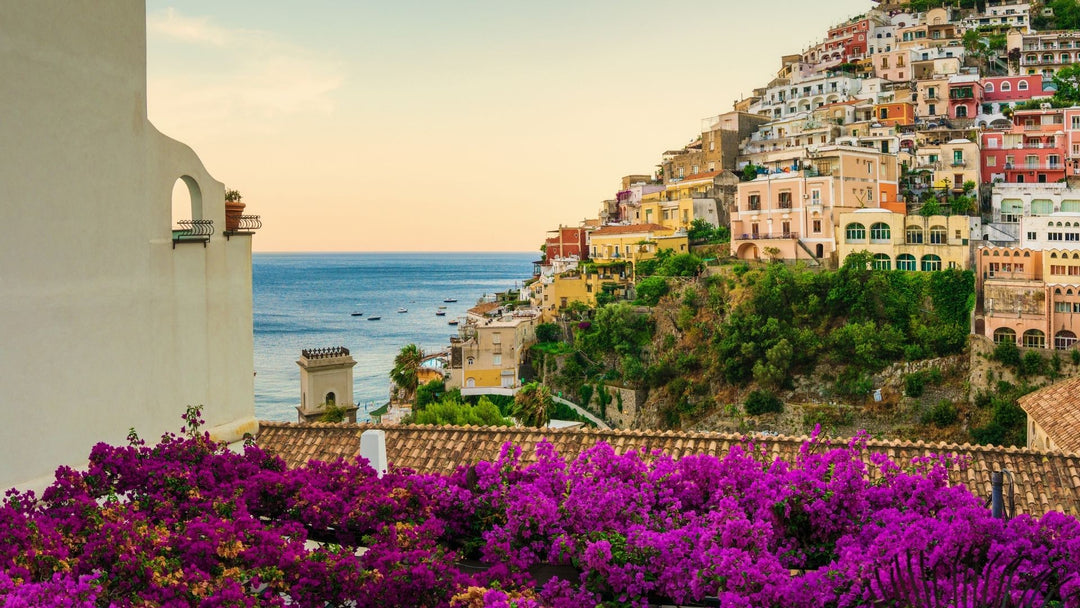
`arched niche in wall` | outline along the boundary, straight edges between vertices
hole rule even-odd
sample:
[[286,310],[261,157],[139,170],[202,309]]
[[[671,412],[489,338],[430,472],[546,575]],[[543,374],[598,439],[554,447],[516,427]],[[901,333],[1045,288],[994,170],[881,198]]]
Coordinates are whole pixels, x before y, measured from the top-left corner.
[[171,195],[172,207],[171,221],[173,228],[179,227],[178,222],[182,220],[188,220],[203,219],[202,193],[200,187],[194,178],[184,174],[174,182]]

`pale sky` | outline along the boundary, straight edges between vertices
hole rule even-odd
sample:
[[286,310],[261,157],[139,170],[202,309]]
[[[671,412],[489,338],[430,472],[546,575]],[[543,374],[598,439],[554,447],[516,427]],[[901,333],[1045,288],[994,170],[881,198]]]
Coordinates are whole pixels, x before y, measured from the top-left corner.
[[824,36],[827,27],[871,8],[870,0],[770,0],[763,2],[687,0],[660,3],[634,0],[459,1],[277,0],[147,0],[149,117],[161,131],[192,146],[214,177],[242,193],[249,213],[262,215],[264,227],[253,239],[255,251],[534,251],[551,228],[596,216],[601,200],[615,196],[622,175],[654,172],[663,151],[684,145],[700,133],[700,119],[731,110],[732,103],[775,75],[781,54],[796,53]]

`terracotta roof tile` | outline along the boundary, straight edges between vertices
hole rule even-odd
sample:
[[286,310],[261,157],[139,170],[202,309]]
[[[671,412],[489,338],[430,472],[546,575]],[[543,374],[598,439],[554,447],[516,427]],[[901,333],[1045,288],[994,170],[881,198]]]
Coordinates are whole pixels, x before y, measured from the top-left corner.
[[606,226],[592,232],[590,236],[600,236],[632,233],[660,231],[669,231],[670,229],[662,225],[649,223],[649,224],[618,225]]
[[1080,375],[1059,382],[1019,398],[1019,405],[1047,434],[1059,449],[1066,452],[1080,452]]
[[[451,473],[459,467],[497,458],[503,445],[509,442],[521,447],[523,462],[534,461],[536,444],[546,437],[565,458],[571,458],[603,440],[620,454],[634,449],[659,450],[677,457],[689,454],[726,455],[733,445],[743,445],[749,440],[760,446],[764,444],[771,457],[792,461],[807,437],[773,436],[748,437],[736,434],[626,430],[564,429],[533,429],[494,427],[460,427],[417,425],[353,425],[349,424],[262,422],[257,443],[266,450],[283,458],[291,468],[313,459],[354,458],[359,453],[360,435],[366,429],[378,428],[386,432],[387,456],[391,465],[423,472]],[[903,466],[914,458],[940,454],[956,454],[970,459],[970,467],[964,471],[955,465],[950,471],[950,482],[965,485],[978,496],[989,497],[991,472],[1006,470],[1014,474],[1016,512],[1038,515],[1053,509],[1080,516],[1080,455],[1012,448],[901,441],[868,441],[869,452],[883,452]]]
[[467,310],[467,312],[477,315],[483,315],[496,309],[500,308],[501,304],[497,302],[488,302],[479,304]]

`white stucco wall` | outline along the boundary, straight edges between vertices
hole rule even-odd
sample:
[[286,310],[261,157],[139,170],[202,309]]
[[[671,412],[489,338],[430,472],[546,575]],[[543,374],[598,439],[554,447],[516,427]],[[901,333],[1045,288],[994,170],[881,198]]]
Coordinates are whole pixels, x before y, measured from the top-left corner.
[[[15,0],[0,2],[0,101],[4,116],[0,124],[0,398],[6,420],[0,427],[0,487],[39,485],[60,464],[82,466],[94,442],[122,442],[131,426],[146,440],[181,427],[180,416],[188,404],[203,404],[207,427],[226,440],[254,430],[250,236],[224,238],[224,186],[210,176],[192,149],[159,133],[147,120],[145,7],[142,0]],[[187,175],[200,186],[203,218],[214,220],[215,233],[206,245],[171,243],[171,194],[176,178]]]

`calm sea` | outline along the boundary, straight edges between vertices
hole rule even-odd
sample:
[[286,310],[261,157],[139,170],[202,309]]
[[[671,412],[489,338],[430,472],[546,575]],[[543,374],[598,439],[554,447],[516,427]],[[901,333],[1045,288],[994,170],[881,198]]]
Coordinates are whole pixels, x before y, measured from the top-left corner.
[[[299,368],[295,362],[304,348],[347,346],[357,363],[354,372],[354,399],[361,404],[360,415],[387,402],[392,361],[402,346],[414,342],[430,353],[445,348],[455,330],[447,321],[461,316],[484,295],[513,288],[532,275],[532,261],[538,258],[539,253],[407,253],[277,254],[257,253],[253,255],[255,397],[256,416],[266,420],[295,420],[300,397]],[[446,316],[435,316],[440,306],[446,306]],[[457,298],[457,303],[444,303],[445,298]],[[380,321],[368,321],[372,315],[382,316]],[[350,316],[352,312],[363,312],[363,317]],[[408,313],[397,313],[398,308],[408,308]]]

